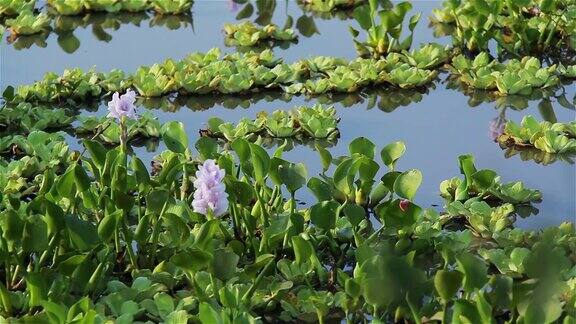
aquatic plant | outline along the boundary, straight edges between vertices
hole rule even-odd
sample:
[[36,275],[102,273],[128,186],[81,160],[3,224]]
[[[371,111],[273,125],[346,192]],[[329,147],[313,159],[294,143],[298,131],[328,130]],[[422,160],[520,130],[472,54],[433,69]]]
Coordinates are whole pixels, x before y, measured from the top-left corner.
[[530,148],[534,148],[549,154],[559,154],[564,155],[576,154],[576,122],[560,123],[551,123],[546,121],[538,122],[533,116],[525,116],[522,120],[520,126],[513,121],[508,121],[504,129],[504,133],[498,138],[498,142],[504,147]]
[[27,134],[36,130],[63,129],[69,127],[75,118],[69,110],[64,108],[59,109],[57,108],[42,106],[37,106],[23,102],[13,107],[5,106],[0,109],[0,133],[15,134]]
[[440,185],[440,195],[449,203],[456,201],[464,202],[470,199],[478,200],[488,202],[494,202],[501,205],[507,203],[515,205],[529,204],[540,201],[542,197],[541,193],[537,190],[527,188],[520,182],[502,183],[500,178],[495,171],[488,169],[477,170],[474,164],[474,158],[470,155],[460,155],[458,159],[460,166],[460,170],[464,178],[455,177],[448,180],[444,180]]
[[[373,85],[384,84],[405,88],[412,88],[427,85],[436,77],[437,71],[410,66],[409,53],[378,59],[368,59],[358,58],[351,61],[330,57],[317,57],[287,64],[274,57],[270,50],[265,50],[259,53],[251,52],[240,54],[236,53],[221,57],[219,49],[214,49],[205,53],[194,53],[179,61],[167,59],[163,63],[140,67],[134,75],[127,75],[115,69],[109,73],[96,73],[93,69],[84,74],[80,69],[65,70],[62,76],[51,73],[46,74],[43,79],[32,84],[19,86],[15,91],[15,95],[5,99],[14,102],[59,102],[64,100],[77,103],[90,100],[102,95],[123,90],[133,86],[143,97],[157,97],[175,92],[189,95],[214,93],[227,94],[255,93],[266,90],[278,89],[290,94],[305,94],[318,95],[331,92],[354,92]],[[437,64],[429,62],[423,64],[429,66]],[[434,57],[433,61],[441,62]],[[63,87],[60,93],[56,90]],[[414,64],[419,64],[412,58]]]
[[108,113],[107,117],[111,117],[120,120],[124,118],[137,119],[136,112],[136,108],[134,104],[136,99],[136,93],[129,89],[125,94],[121,95],[117,92],[113,94],[112,99],[108,104]]
[[573,35],[576,29],[573,17],[576,6],[572,1],[548,1],[530,0],[526,1],[444,1],[443,8],[434,10],[433,25],[435,25],[439,34],[448,34],[452,36],[452,42],[456,45],[475,52],[490,51],[489,42],[495,41],[497,54],[510,56],[544,54],[551,56],[562,56],[561,52],[570,48],[574,50]]
[[559,80],[556,70],[556,65],[552,65],[544,68],[536,57],[525,57],[520,60],[510,60],[502,64],[496,60],[490,60],[489,56],[485,51],[471,60],[461,55],[456,56],[452,61],[451,66],[451,71],[457,75],[460,81],[473,88],[488,90],[496,90],[503,95],[515,95],[513,94],[527,95],[531,94],[534,89],[545,88],[558,84]]
[[265,112],[260,112],[255,120],[251,121],[246,118],[242,118],[236,125],[224,122],[222,119],[215,117],[208,119],[208,128],[200,131],[202,135],[224,139],[229,142],[242,138],[252,141],[257,141],[260,137],[293,138],[298,140],[317,139],[327,139],[331,141],[338,137],[337,120],[334,107],[325,107],[321,105],[317,105],[312,107],[298,107],[290,112],[282,110],[277,110],[269,114]]
[[20,35],[31,35],[43,32],[49,30],[51,21],[47,14],[43,13],[36,15],[32,11],[28,11],[24,10],[19,13],[19,15],[14,18],[6,20],[6,26],[11,30],[12,36],[16,37]]
[[[479,203],[463,203],[470,222],[461,226],[447,223],[446,215],[417,205],[416,193],[423,176],[418,170],[396,171],[396,163],[406,150],[402,142],[390,143],[380,152],[381,163],[375,160],[375,145],[364,137],[350,142],[350,156],[334,160],[326,150],[319,150],[325,172],[309,179],[305,165],[283,160],[281,148],[272,157],[261,147],[241,139],[233,140],[230,150],[218,148],[216,142],[203,137],[196,142],[197,153],[191,153],[183,123],[170,121],[162,127],[162,137],[169,151],[162,152],[162,162],[151,175],[137,156],[125,155],[120,148],[107,148],[95,141],[84,140],[84,153],[61,150],[71,158],[36,169],[33,178],[17,178],[27,183],[21,186],[0,172],[0,206],[3,254],[2,274],[10,273],[0,285],[4,297],[0,304],[3,318],[60,323],[67,318],[126,321],[219,321],[244,320],[323,321],[329,319],[360,321],[369,314],[378,320],[469,319],[519,318],[529,323],[537,317],[551,321],[571,319],[571,303],[574,299],[573,279],[575,230],[571,223],[536,232],[512,228],[512,217],[502,225],[509,206],[492,207]],[[210,218],[192,211],[193,194],[202,183],[194,184],[192,176],[204,162],[212,172],[201,183],[217,179],[224,185],[229,209],[219,218]],[[298,207],[295,200],[307,186],[319,199],[310,207]],[[535,305],[543,295],[557,309],[552,313]],[[375,176],[382,163],[389,169],[379,182]],[[60,145],[43,134],[34,135],[48,145]],[[522,287],[527,292],[512,299],[507,297]],[[337,164],[332,177],[326,175],[332,163]],[[479,228],[485,240],[473,240]],[[539,280],[556,283],[542,288]],[[59,155],[58,151],[49,151],[50,160]],[[0,159],[0,170],[9,165]]]
[[228,195],[225,190],[225,185],[222,183],[225,175],[225,170],[219,168],[216,164],[214,160],[208,159],[203,164],[198,167],[198,170],[195,175],[194,186],[196,189],[192,203],[193,211],[209,217],[219,217],[226,213],[228,209]]
[[[369,56],[377,58],[382,56],[390,52],[399,52],[409,49],[412,43],[413,31],[419,20],[420,13],[410,17],[408,27],[410,35],[404,39],[401,39],[404,20],[408,12],[412,9],[412,5],[408,2],[402,2],[393,6],[394,8],[378,10],[378,0],[369,0],[369,6],[361,6],[356,8],[354,12],[354,17],[360,26],[366,33],[366,41],[361,41],[357,39],[361,32],[350,26],[350,31],[353,37],[357,52],[360,56],[365,57]],[[376,24],[376,16],[380,17],[380,22]]]
[[135,141],[140,142],[160,137],[161,123],[149,112],[143,112],[137,119],[125,118],[123,122],[124,126],[116,122],[111,122],[110,118],[91,116],[79,116],[78,119],[80,123],[74,130],[79,136],[90,136],[93,140],[97,140],[109,144],[120,144],[122,135],[122,127],[125,127],[126,141]]
[[224,24],[225,40],[225,44],[228,46],[238,46],[251,47],[261,43],[288,41],[293,41],[297,39],[297,36],[291,28],[282,29],[274,24],[270,24],[262,27],[258,27],[250,21],[246,21],[240,24]]
[[140,12],[150,10],[162,15],[177,15],[189,12],[194,0],[127,0],[123,1],[113,0],[48,0],[47,2],[51,9],[62,15],[77,15],[90,12],[104,12],[113,13],[122,11],[135,12]]
[[18,16],[21,12],[28,11],[32,11],[35,5],[36,0],[0,0],[0,17],[4,17],[9,16],[7,17]]

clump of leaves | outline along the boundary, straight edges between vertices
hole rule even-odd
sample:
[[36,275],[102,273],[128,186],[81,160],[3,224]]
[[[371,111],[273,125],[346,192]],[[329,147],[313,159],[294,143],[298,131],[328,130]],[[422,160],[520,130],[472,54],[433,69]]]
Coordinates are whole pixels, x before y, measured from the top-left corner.
[[[410,35],[402,39],[403,22],[408,12],[412,9],[412,5],[408,2],[403,2],[393,6],[394,8],[378,10],[378,0],[369,0],[369,6],[361,6],[356,8],[354,12],[354,17],[360,26],[366,33],[366,41],[361,41],[357,39],[360,34],[358,30],[350,27],[350,31],[353,37],[356,48],[359,55],[364,57],[371,56],[377,58],[385,55],[390,52],[400,52],[411,47],[414,29],[420,19],[420,13],[410,17],[408,27]],[[380,22],[376,23],[376,16],[380,17]]]
[[474,164],[474,158],[470,155],[463,155],[458,158],[460,165],[460,170],[464,178],[457,177],[443,181],[440,185],[440,195],[449,203],[455,201],[466,201],[471,198],[478,198],[484,201],[497,204],[510,203],[514,205],[527,204],[540,201],[542,197],[541,193],[537,190],[527,188],[520,182],[502,183],[495,171],[488,169],[477,170]]
[[305,141],[311,139],[326,139],[333,142],[338,136],[337,124],[338,120],[336,116],[334,107],[325,107],[321,105],[317,105],[312,107],[297,107],[291,112],[281,110],[277,110],[270,114],[263,112],[258,113],[258,117],[252,121],[245,118],[241,119],[237,125],[225,122],[219,118],[213,117],[208,122],[208,129],[201,130],[201,134],[212,137],[218,138],[222,138],[229,142],[233,142],[235,139],[244,138],[254,142],[262,137],[287,138],[293,138],[299,141]]
[[63,103],[70,102],[74,103],[83,102],[93,99],[98,98],[102,92],[102,88],[100,87],[98,74],[91,70],[85,73],[80,68],[74,69],[66,69],[61,76],[51,72],[45,74],[43,79],[30,85],[23,85],[18,87],[15,92],[14,101],[41,102],[59,102]]
[[538,122],[533,116],[525,116],[522,120],[520,126],[513,121],[508,121],[505,126],[503,134],[498,138],[498,142],[504,147],[516,147],[520,149],[536,149],[549,154],[570,155],[576,154],[576,122],[560,123],[551,123],[546,121]]
[[432,22],[437,35],[451,35],[454,44],[473,52],[489,51],[489,43],[495,41],[497,54],[502,56],[540,54],[557,54],[568,49],[574,51],[574,33],[576,25],[573,21],[574,13],[576,6],[572,1],[548,1],[529,0],[512,2],[484,1],[444,1],[443,8],[434,10]]
[[12,134],[17,133],[29,133],[35,130],[60,129],[69,127],[74,118],[67,109],[53,108],[42,106],[35,106],[29,103],[22,102],[13,107],[5,106],[0,110],[0,131]]
[[256,26],[255,24],[249,21],[238,24],[224,24],[225,40],[226,46],[237,46],[250,47],[262,43],[270,43],[286,41],[293,41],[297,39],[297,36],[291,28],[282,29],[274,24],[269,24],[265,26],[261,27]]
[[[255,322],[257,318],[268,321],[316,321],[333,320],[364,321],[368,315],[381,322],[437,320],[452,321],[488,322],[503,318],[534,322],[570,321],[573,300],[576,233],[573,224],[565,224],[537,233],[507,226],[486,240],[473,239],[476,229],[499,230],[509,207],[486,207],[486,202],[463,203],[474,226],[455,229],[443,224],[444,216],[416,205],[416,194],[423,177],[419,170],[396,171],[396,163],[406,150],[402,141],[386,145],[375,159],[375,144],[363,137],[352,141],[346,157],[333,159],[327,150],[319,149],[324,172],[309,179],[305,165],[284,160],[282,147],[271,156],[260,146],[241,138],[233,140],[228,148],[221,149],[213,139],[200,138],[192,151],[182,122],[166,122],[160,132],[168,150],[162,153],[158,165],[151,174],[140,159],[118,147],[106,147],[94,140],[83,140],[84,151],[73,153],[64,162],[35,176],[29,187],[3,182],[8,173],[0,172],[0,184],[11,191],[0,194],[0,215],[2,271],[11,274],[1,284],[0,312],[3,319],[36,322],[61,323],[70,318],[83,321],[218,322]],[[210,218],[191,210],[194,188],[192,177],[205,159],[214,159],[223,170],[229,207],[221,218]],[[307,186],[318,198],[318,202],[306,208],[295,203]],[[39,147],[58,145],[47,135],[38,133]],[[382,163],[389,169],[380,180],[377,175]],[[59,151],[48,151],[49,161],[57,157]],[[337,164],[331,176],[326,175],[332,164]],[[47,150],[28,150],[35,156]],[[0,169],[8,164],[0,159]]]
[[[80,135],[90,136],[92,139],[101,141],[108,144],[116,144],[120,143],[121,128],[118,124],[105,117],[88,116],[87,117],[79,116],[80,125],[75,128],[75,132]],[[160,137],[161,123],[149,112],[145,112],[136,120],[130,119],[126,120],[127,136],[127,141],[143,141]]]
[[489,56],[485,51],[471,60],[461,55],[454,58],[451,65],[451,71],[458,76],[460,81],[469,86],[476,89],[493,90],[502,95],[530,95],[535,89],[546,88],[558,84],[559,80],[556,70],[556,65],[546,67],[542,67],[540,61],[534,57],[525,57],[520,60],[513,59],[505,63],[500,63],[496,60],[490,60]]
[[17,16],[21,13],[27,11],[33,11],[36,1],[37,0],[0,0],[0,17],[10,17]]
[[5,20],[6,25],[11,31],[13,36],[16,37],[20,35],[31,35],[41,33],[49,30],[50,28],[51,21],[46,13],[35,14],[31,11],[25,10],[19,13],[19,15],[14,18]]

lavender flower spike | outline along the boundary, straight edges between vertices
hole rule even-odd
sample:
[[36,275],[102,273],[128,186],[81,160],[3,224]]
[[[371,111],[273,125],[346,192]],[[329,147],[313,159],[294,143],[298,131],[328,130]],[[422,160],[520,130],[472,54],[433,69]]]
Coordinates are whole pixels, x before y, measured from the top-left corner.
[[135,119],[137,118],[134,102],[135,102],[136,93],[129,89],[125,94],[119,96],[118,92],[113,93],[112,100],[108,104],[109,114],[106,116],[115,118],[119,120],[124,116],[128,118]]
[[196,177],[194,184],[196,190],[194,194],[194,198],[192,205],[195,212],[207,215],[211,212],[214,217],[222,216],[228,209],[228,195],[225,191],[225,186],[222,181],[225,175],[225,171],[217,166],[214,160],[208,159],[201,165],[196,173]]

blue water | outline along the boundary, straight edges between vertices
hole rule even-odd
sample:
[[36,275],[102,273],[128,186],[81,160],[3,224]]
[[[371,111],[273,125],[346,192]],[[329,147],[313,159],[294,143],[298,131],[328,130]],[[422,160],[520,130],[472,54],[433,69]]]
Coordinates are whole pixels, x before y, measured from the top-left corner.
[[[484,103],[471,108],[468,102],[469,98],[456,90],[447,89],[445,81],[447,75],[440,75],[434,89],[430,89],[420,100],[387,112],[375,107],[369,109],[366,94],[363,101],[352,104],[335,103],[341,120],[339,126],[342,135],[336,146],[329,148],[334,156],[346,154],[349,141],[359,136],[364,136],[372,140],[380,148],[392,141],[404,140],[408,151],[398,164],[399,169],[419,168],[425,177],[416,199],[421,206],[443,205],[438,193],[438,186],[441,181],[459,174],[457,156],[466,153],[474,154],[477,167],[495,169],[505,181],[522,180],[526,186],[541,189],[544,201],[536,206],[540,211],[538,215],[519,221],[520,226],[534,228],[558,224],[563,221],[576,221],[576,165],[560,161],[546,166],[530,161],[522,161],[519,156],[505,158],[502,150],[488,135],[490,121],[503,113],[494,103]],[[217,46],[227,53],[235,50],[224,46],[222,27],[224,23],[237,21],[235,17],[244,6],[234,9],[228,1],[196,1],[193,7],[193,24],[173,30],[163,26],[150,26],[150,20],[143,20],[139,26],[122,25],[116,30],[106,30],[112,38],[105,42],[95,38],[91,26],[75,30],[74,35],[80,42],[78,49],[70,54],[64,51],[58,43],[57,35],[52,33],[46,41],[46,47],[33,46],[18,51],[4,40],[1,46],[0,86],[25,84],[41,78],[47,71],[62,72],[63,68],[76,67],[87,69],[95,66],[98,71],[107,71],[116,67],[132,73],[139,66],[160,62],[167,58],[180,59],[193,51],[205,51]],[[324,55],[352,58],[356,55],[347,25],[357,25],[351,20],[312,18],[311,13],[304,13],[294,1],[281,1],[276,4],[272,21],[282,27],[288,19],[303,26],[313,21],[317,31],[310,37],[299,36],[299,42],[285,49],[275,48],[274,53],[288,62],[311,56]],[[192,110],[186,107],[176,107],[176,112],[165,112],[159,109],[152,110],[161,121],[179,120],[185,123],[191,143],[198,139],[198,131],[210,117],[217,116],[227,121],[235,122],[242,117],[253,118],[261,110],[289,109],[302,104],[312,105],[319,101],[314,98],[294,97],[288,103],[278,99],[269,101],[263,100],[251,103],[249,107],[225,108],[225,104],[216,104],[208,110]],[[448,44],[448,38],[435,39],[428,27],[428,18],[432,9],[441,6],[441,1],[414,2],[414,11],[421,11],[423,15],[415,33],[413,46],[432,41]],[[318,154],[307,146],[300,146],[284,154],[286,159],[306,163],[310,175],[316,175],[320,169]],[[508,108],[504,113],[506,118],[518,122],[527,114],[542,119],[537,100],[530,102],[527,108],[519,111]],[[558,122],[575,120],[575,111],[563,107],[553,100],[553,110]],[[575,88],[573,84],[565,86],[569,101],[575,96]],[[310,193],[302,191],[297,194],[303,201],[313,201]],[[136,151],[148,160],[155,154],[141,148]],[[259,18],[256,7],[250,20],[265,21],[265,15]],[[387,92],[383,99],[394,99],[399,93]],[[98,114],[105,113],[103,104]],[[301,30],[307,34],[311,29]]]

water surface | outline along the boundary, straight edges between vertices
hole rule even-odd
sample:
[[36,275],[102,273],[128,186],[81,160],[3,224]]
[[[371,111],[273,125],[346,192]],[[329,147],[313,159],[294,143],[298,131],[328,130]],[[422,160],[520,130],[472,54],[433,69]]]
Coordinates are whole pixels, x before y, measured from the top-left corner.
[[[519,122],[523,116],[530,114],[542,119],[542,113],[538,106],[539,100],[530,101],[527,108],[520,110],[496,108],[496,103],[484,103],[471,107],[467,96],[446,86],[446,75],[441,75],[433,88],[426,93],[412,95],[414,101],[408,100],[406,105],[395,108],[388,105],[368,107],[368,95],[334,103],[341,118],[340,126],[341,137],[335,146],[329,149],[334,156],[346,154],[348,142],[360,135],[372,140],[380,148],[392,141],[402,140],[406,142],[407,152],[397,165],[400,170],[418,167],[423,173],[424,179],[416,199],[422,206],[443,205],[438,193],[438,186],[441,181],[459,174],[457,155],[470,153],[475,156],[477,169],[488,168],[496,170],[504,181],[522,180],[526,186],[540,189],[545,197],[538,206],[539,215],[519,221],[521,226],[535,228],[558,224],[563,221],[574,221],[576,213],[576,169],[574,165],[561,161],[545,166],[529,161],[523,161],[517,156],[505,159],[504,152],[489,136],[489,122],[502,114],[507,118]],[[41,78],[48,70],[60,73],[66,68],[79,67],[86,69],[94,67],[99,71],[107,71],[117,67],[131,74],[140,66],[161,62],[167,58],[180,59],[195,51],[206,51],[217,46],[225,52],[233,52],[234,48],[225,48],[222,30],[223,23],[234,22],[243,5],[231,6],[228,1],[196,1],[192,10],[192,23],[183,23],[179,29],[171,29],[164,25],[154,25],[151,18],[142,20],[139,27],[133,24],[119,24],[117,29],[104,29],[110,37],[102,37],[99,28],[95,34],[91,26],[77,28],[73,34],[80,44],[74,52],[68,54],[59,43],[57,34],[51,33],[45,41],[45,47],[34,46],[19,50],[3,41],[0,72],[0,87],[30,83]],[[285,49],[275,48],[274,53],[289,62],[312,56],[327,55],[351,59],[357,56],[347,26],[355,22],[339,17],[324,19],[305,12],[293,1],[279,1],[273,9],[273,14],[256,8],[248,20],[265,23],[269,20],[281,26],[291,21],[300,33],[299,41]],[[220,101],[201,110],[175,105],[172,113],[154,108],[153,113],[162,121],[177,120],[184,122],[192,143],[198,138],[198,132],[210,117],[216,116],[234,123],[242,117],[254,118],[260,110],[288,109],[303,104],[312,105],[320,100],[316,98],[294,97],[287,101],[281,99],[255,100],[245,107],[230,108],[232,100]],[[448,44],[449,38],[435,39],[428,27],[428,18],[432,9],[442,5],[439,1],[414,2],[414,10],[423,12],[423,16],[416,30],[413,46],[432,41]],[[299,146],[284,154],[289,161],[306,163],[310,175],[316,175],[320,170],[318,154],[308,146]],[[558,121],[570,121],[575,119],[575,112],[560,105],[552,99],[553,114]],[[384,90],[377,101],[392,102],[407,94]],[[574,84],[565,86],[570,101],[575,95]],[[299,199],[314,201],[309,192],[299,192]],[[149,160],[154,154],[141,148],[136,151]],[[105,108],[102,104],[98,114],[103,114]],[[188,98],[189,103],[195,104],[195,98]],[[197,100],[199,106],[207,99]]]

